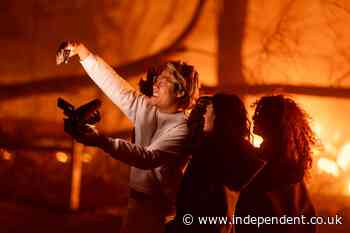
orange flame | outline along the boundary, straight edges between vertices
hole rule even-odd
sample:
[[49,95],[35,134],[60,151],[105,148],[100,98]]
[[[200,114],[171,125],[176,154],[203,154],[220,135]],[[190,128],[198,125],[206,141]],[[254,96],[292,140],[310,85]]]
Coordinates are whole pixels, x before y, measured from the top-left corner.
[[339,177],[339,169],[337,163],[331,160],[325,158],[321,158],[318,160],[318,164],[317,164],[319,169],[327,173],[337,177],[338,175]]
[[337,158],[337,162],[340,168],[343,168],[341,169],[346,170],[350,162],[350,143],[346,143],[341,149]]
[[320,124],[315,123],[313,127],[313,130],[318,137],[322,136],[321,135],[322,129]]

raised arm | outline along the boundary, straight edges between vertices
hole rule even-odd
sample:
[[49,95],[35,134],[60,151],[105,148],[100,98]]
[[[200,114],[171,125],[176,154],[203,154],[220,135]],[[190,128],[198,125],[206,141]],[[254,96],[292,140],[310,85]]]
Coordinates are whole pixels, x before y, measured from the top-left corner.
[[134,123],[137,110],[140,105],[146,105],[144,97],[137,94],[136,90],[125,80],[110,66],[101,58],[97,56],[92,54],[82,43],[76,42],[68,42],[65,46],[60,49],[57,54],[56,60],[58,64],[62,63],[64,61],[62,59],[64,51],[69,51],[69,57],[77,55],[80,59],[81,64],[87,73],[90,77],[103,92],[110,98],[113,103],[117,105],[126,116]]

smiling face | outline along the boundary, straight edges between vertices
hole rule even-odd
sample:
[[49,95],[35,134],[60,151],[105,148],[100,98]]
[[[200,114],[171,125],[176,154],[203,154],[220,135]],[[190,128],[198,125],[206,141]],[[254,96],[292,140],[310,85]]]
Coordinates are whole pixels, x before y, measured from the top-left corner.
[[153,85],[153,96],[151,97],[151,101],[153,105],[157,106],[161,112],[173,113],[178,111],[178,98],[180,97],[176,89],[176,81],[172,73],[169,69],[164,69],[160,75],[158,76]]

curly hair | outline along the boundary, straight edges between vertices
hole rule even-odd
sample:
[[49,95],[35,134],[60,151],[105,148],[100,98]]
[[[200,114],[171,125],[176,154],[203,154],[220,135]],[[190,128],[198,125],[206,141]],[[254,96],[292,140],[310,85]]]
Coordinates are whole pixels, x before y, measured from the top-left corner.
[[233,139],[240,143],[245,140],[250,138],[250,123],[246,109],[241,99],[236,95],[232,94],[228,94],[218,93],[213,96],[213,104],[215,116],[214,125],[214,134],[216,134],[217,138],[222,141],[228,139],[230,140]]
[[156,67],[152,67],[148,69],[145,79],[140,79],[139,84],[140,92],[145,95],[149,97],[153,95],[153,85],[158,77],[164,70],[168,68],[168,66],[174,67],[173,73],[174,77],[178,75],[182,77],[176,77],[183,79],[183,86],[178,83],[175,84],[176,91],[184,90],[184,94],[179,100],[178,105],[183,109],[187,109],[192,107],[198,97],[199,93],[199,77],[198,73],[192,65],[188,65],[187,63],[179,61],[170,61],[162,64]]
[[255,103],[256,109],[253,118],[254,122],[259,119],[264,119],[271,123],[268,127],[273,125],[273,130],[277,133],[277,138],[281,139],[280,143],[275,143],[274,147],[282,153],[277,158],[273,158],[281,162],[296,171],[299,175],[304,176],[305,172],[312,167],[312,148],[317,142],[316,137],[310,126],[309,122],[310,118],[306,112],[292,99],[282,95],[273,95],[263,97]]

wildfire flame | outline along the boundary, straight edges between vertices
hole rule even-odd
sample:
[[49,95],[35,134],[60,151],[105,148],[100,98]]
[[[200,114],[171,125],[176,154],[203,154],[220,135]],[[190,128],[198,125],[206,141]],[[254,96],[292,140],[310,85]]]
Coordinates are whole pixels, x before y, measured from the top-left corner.
[[346,170],[350,162],[350,143],[346,143],[341,149],[337,158],[337,162],[340,168],[343,168],[341,169]]
[[[341,180],[343,180],[338,182],[344,183],[344,179],[348,178],[346,174],[350,166],[350,142],[344,143],[340,132],[335,132],[334,135],[329,135],[331,134],[325,132],[321,126],[321,125],[316,123],[313,128],[314,131],[319,139],[324,139],[323,148],[325,150],[319,150],[315,148],[314,153],[317,157],[317,164],[318,172],[322,172]],[[343,187],[342,189],[345,195],[350,195],[350,182],[346,182],[345,189]]]
[[319,124],[315,124],[313,128],[313,130],[318,137],[320,137],[322,130],[321,126]]
[[318,164],[317,164],[319,169],[327,173],[337,177],[338,175],[339,177],[339,169],[337,163],[331,160],[325,158],[321,158],[318,160]]

